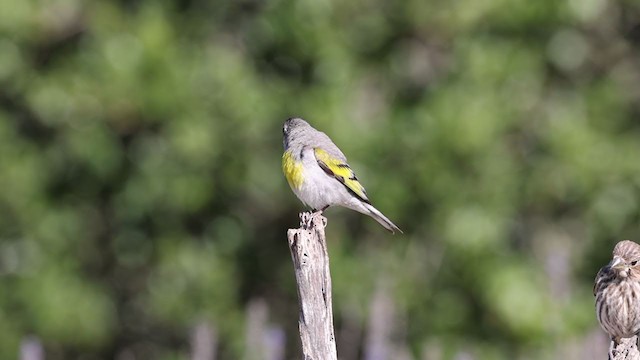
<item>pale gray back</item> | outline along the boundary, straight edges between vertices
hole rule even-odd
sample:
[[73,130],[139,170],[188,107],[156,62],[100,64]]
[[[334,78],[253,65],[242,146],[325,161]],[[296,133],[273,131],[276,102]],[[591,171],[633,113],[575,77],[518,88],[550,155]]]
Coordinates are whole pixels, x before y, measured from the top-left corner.
[[285,144],[292,152],[295,157],[298,157],[301,150],[305,147],[321,148],[334,157],[346,163],[347,158],[325,133],[317,130],[304,120],[300,118],[295,118],[287,120],[288,128],[285,132]]

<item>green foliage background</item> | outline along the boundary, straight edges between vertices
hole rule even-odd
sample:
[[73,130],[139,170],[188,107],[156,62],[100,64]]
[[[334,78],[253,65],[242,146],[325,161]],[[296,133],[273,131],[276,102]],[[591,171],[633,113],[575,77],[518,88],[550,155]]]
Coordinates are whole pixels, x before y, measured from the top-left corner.
[[300,115],[331,136],[347,155],[375,205],[406,232],[392,237],[370,218],[342,209],[327,210],[337,327],[348,320],[367,329],[371,296],[382,282],[390,289],[401,325],[399,340],[416,359],[430,346],[439,347],[447,359],[463,349],[479,359],[554,359],[563,343],[579,341],[597,329],[590,286],[598,268],[606,263],[614,242],[640,234],[640,102],[640,2],[632,0],[458,0],[454,1],[222,0],[53,1],[13,0],[0,2],[0,358],[15,358],[22,338],[34,334],[43,340],[48,359],[107,359],[128,354],[140,359],[188,359],[190,327],[203,318],[212,322],[220,334],[220,359],[244,359],[245,309],[251,299],[264,298],[271,309],[271,322],[287,330],[287,358],[298,358],[296,292],[285,234],[303,207],[289,190],[280,170],[282,121]]

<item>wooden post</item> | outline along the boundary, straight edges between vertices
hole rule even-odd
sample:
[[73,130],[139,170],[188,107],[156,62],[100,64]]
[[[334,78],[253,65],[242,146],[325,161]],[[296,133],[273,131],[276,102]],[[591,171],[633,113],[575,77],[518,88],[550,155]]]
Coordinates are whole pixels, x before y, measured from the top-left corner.
[[41,341],[37,337],[33,336],[27,336],[22,339],[20,346],[20,351],[19,360],[44,360],[45,358],[44,350]]
[[217,342],[218,338],[216,329],[214,327],[209,321],[202,319],[192,329],[190,337],[191,351],[190,360],[216,360]]
[[613,360],[640,360],[640,352],[639,352],[636,344],[637,338],[635,335],[634,337],[621,339],[621,341],[616,348],[615,355]]
[[300,214],[300,228],[288,230],[288,242],[294,266],[300,310],[299,315],[299,329],[302,345],[304,360],[337,360],[336,342],[334,333],[332,307],[330,270],[325,233],[326,219],[319,213],[310,213],[306,212]]

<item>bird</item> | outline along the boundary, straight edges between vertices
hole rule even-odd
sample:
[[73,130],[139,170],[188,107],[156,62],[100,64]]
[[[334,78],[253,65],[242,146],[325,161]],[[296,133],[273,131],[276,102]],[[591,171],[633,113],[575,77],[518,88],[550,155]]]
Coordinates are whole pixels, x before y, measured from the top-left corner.
[[640,245],[630,240],[624,240],[617,243],[613,250],[612,259],[608,264],[600,269],[596,276],[593,290],[595,298],[596,316],[602,328],[610,337],[609,358],[613,360],[614,350],[623,338],[630,338],[640,333]]
[[325,133],[317,130],[302,118],[292,117],[285,121],[283,127],[283,141],[284,151],[282,159],[282,168],[288,183],[299,200],[313,209],[314,213],[321,213],[329,207],[335,205],[344,207],[354,210],[371,217],[392,233],[403,231],[371,204],[365,189],[356,176],[343,153]]

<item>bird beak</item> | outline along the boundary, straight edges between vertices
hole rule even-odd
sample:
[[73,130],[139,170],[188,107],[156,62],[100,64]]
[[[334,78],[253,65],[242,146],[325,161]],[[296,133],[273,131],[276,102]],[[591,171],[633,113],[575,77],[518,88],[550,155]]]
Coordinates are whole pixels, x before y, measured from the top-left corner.
[[624,261],[621,257],[615,256],[609,264],[609,267],[616,270],[620,270],[624,268],[625,268],[626,265]]

